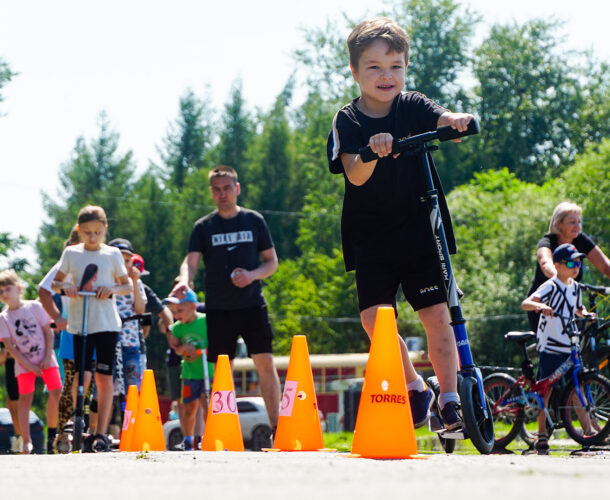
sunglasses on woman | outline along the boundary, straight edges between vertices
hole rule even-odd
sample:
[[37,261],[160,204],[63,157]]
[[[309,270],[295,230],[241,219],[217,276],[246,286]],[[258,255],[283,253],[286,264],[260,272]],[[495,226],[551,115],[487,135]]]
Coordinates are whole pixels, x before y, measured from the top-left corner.
[[579,268],[581,267],[582,263],[580,260],[572,260],[570,261],[563,261],[568,269]]

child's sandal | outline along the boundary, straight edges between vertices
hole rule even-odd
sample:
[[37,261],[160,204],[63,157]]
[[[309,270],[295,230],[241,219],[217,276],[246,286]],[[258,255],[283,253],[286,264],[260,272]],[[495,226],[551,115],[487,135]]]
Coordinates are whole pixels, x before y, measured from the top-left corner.
[[549,446],[548,437],[546,433],[539,433],[536,439],[534,444],[534,448],[539,455],[545,455],[549,454]]

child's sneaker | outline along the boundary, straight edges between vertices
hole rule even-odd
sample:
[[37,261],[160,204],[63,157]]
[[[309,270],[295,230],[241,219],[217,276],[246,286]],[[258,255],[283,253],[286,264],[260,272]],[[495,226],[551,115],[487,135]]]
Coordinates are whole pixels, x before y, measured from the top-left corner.
[[11,452],[17,454],[19,454],[23,452],[23,438],[20,436],[12,436],[10,439],[11,448]]
[[461,409],[459,404],[450,400],[440,411],[442,420],[446,430],[451,431],[455,431],[460,429],[463,427],[463,423],[461,415]]
[[538,455],[549,455],[550,446],[549,445],[548,438],[547,434],[543,433],[539,433],[536,438],[534,444],[534,449]]
[[427,384],[425,391],[418,391],[412,390],[408,392],[409,399],[412,417],[415,428],[419,428],[426,424],[430,416],[430,409],[434,401],[434,393]]
[[63,432],[64,433],[60,433],[56,436],[54,445],[56,452],[62,454],[68,454],[71,450],[71,442],[70,437],[67,433]]

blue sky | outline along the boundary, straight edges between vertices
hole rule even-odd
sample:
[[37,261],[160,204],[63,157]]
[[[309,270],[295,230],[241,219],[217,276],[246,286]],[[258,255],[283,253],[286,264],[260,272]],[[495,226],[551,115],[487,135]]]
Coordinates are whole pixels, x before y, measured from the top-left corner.
[[[362,19],[383,10],[385,2],[376,0],[310,0],[306,3],[281,0],[214,2],[191,0],[127,0],[86,1],[78,0],[0,2],[0,54],[19,75],[3,90],[5,100],[0,106],[0,168],[2,178],[4,210],[0,219],[0,232],[20,233],[34,240],[44,214],[41,203],[40,190],[55,195],[58,186],[57,173],[62,163],[69,161],[77,136],[95,137],[98,112],[105,110],[114,129],[120,133],[123,151],[132,149],[139,171],[157,158],[156,149],[177,114],[178,100],[188,86],[201,95],[207,85],[215,107],[220,108],[227,98],[231,83],[240,76],[248,106],[266,109],[281,90],[293,69],[291,54],[303,41],[300,27],[323,26],[327,19],[338,19],[349,8],[350,19]],[[592,48],[599,58],[610,60],[609,3],[601,0],[576,2],[561,0],[512,1],[466,0],[461,3],[482,14],[484,19],[476,36],[483,37],[490,23],[554,16],[565,21],[566,47],[579,49]]]

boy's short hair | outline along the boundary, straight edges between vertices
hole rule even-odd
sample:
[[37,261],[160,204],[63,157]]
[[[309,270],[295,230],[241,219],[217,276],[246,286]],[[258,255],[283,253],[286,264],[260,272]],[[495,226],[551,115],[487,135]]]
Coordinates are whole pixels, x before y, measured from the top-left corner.
[[347,44],[350,57],[350,65],[355,68],[358,68],[358,62],[363,52],[372,43],[376,40],[382,40],[386,42],[388,46],[389,52],[404,53],[405,63],[408,64],[409,58],[409,50],[410,44],[408,35],[404,29],[391,19],[382,17],[362,21],[351,32],[347,40]]
[[548,233],[559,235],[559,230],[557,224],[563,221],[567,215],[573,214],[582,215],[582,208],[578,205],[572,202],[565,201],[558,204],[555,208],[552,215],[549,226]]
[[79,211],[78,218],[78,225],[93,221],[98,221],[107,226],[107,218],[105,212],[103,208],[98,206],[89,205],[84,207]]
[[20,279],[16,272],[12,269],[8,269],[0,272],[0,286],[6,286],[15,285],[17,286],[22,285]]
[[232,179],[235,185],[238,181],[238,175],[236,171],[232,167],[224,165],[219,165],[210,171],[208,176],[210,183],[213,178],[228,177]]

